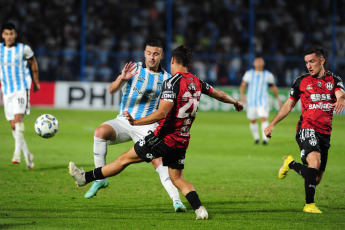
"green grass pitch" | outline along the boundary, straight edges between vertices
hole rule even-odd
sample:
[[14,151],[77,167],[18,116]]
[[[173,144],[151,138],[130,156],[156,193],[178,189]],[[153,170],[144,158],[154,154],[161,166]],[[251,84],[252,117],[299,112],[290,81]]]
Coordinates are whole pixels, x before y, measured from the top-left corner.
[[[110,178],[110,186],[99,191],[96,197],[87,200],[83,196],[90,186],[78,188],[68,173],[68,162],[73,161],[80,167],[89,170],[93,169],[93,132],[102,122],[114,118],[118,113],[111,111],[81,111],[33,108],[30,116],[25,117],[25,137],[30,150],[34,153],[35,168],[31,171],[26,169],[23,155],[21,165],[11,165],[14,142],[9,124],[5,119],[1,107],[0,128],[0,229],[345,229],[345,176],[344,172],[345,158],[345,116],[335,115],[328,163],[324,177],[316,192],[316,204],[325,213],[321,214],[308,214],[302,212],[304,204],[304,184],[302,178],[292,170],[284,180],[279,180],[277,175],[283,161],[282,157],[289,152],[300,163],[298,144],[295,141],[295,128],[300,114],[292,113],[276,127],[268,146],[254,145],[249,129],[249,124],[244,112],[199,112],[191,132],[192,137],[187,153],[184,174],[185,178],[192,182],[209,214],[209,221],[195,221],[195,213],[183,196],[182,200],[188,209],[188,213],[175,213],[171,202],[151,164],[143,163],[129,166],[125,171],[116,177]],[[43,113],[51,113],[59,120],[60,129],[56,136],[50,139],[44,139],[35,134],[33,126],[36,118]],[[124,144],[108,147],[108,163],[134,144],[129,142]],[[270,120],[275,115],[271,113]]]

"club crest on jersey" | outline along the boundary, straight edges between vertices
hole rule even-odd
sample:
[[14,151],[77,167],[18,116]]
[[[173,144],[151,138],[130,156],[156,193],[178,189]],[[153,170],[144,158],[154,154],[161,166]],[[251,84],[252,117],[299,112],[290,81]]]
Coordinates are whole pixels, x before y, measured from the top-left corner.
[[195,91],[196,89],[196,85],[193,81],[193,83],[189,83],[188,86],[188,90]]
[[319,88],[323,87],[322,86],[322,83],[320,82],[317,83]]
[[326,83],[326,87],[328,90],[332,90],[333,88],[333,84],[331,82],[327,82],[329,83]]
[[309,141],[310,145],[315,146],[316,146],[317,143],[317,139],[310,139]]

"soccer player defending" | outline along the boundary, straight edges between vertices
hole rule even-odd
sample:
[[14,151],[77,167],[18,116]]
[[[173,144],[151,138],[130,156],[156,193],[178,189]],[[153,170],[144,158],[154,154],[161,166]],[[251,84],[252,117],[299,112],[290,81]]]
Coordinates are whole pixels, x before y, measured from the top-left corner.
[[[264,68],[265,64],[264,60],[261,56],[257,56],[254,60],[253,65],[254,69],[249,70],[244,74],[242,82],[240,87],[241,99],[243,103],[247,103],[247,117],[250,121],[250,129],[252,134],[254,138],[254,143],[259,144],[260,137],[259,130],[259,126],[256,119],[260,118],[261,122],[261,126],[262,140],[265,146],[268,142],[268,138],[264,135],[264,131],[268,124],[269,107],[268,104],[268,88],[271,89],[280,107],[281,107],[281,102],[279,98],[278,91],[277,86],[276,88],[274,77],[272,73]],[[248,85],[247,95],[247,99],[245,95],[245,90]]]
[[278,176],[281,179],[285,178],[289,170],[293,169],[305,179],[305,188],[306,202],[303,211],[310,213],[322,213],[314,203],[314,198],[316,186],[320,183],[326,168],[328,153],[330,146],[330,138],[332,127],[333,112],[338,113],[343,113],[345,106],[345,100],[344,87],[341,78],[324,69],[325,59],[325,54],[322,46],[311,46],[304,51],[304,59],[309,73],[299,76],[295,81],[291,89],[290,96],[269,125],[265,130],[265,136],[270,137],[275,125],[287,116],[300,98],[302,106],[302,114],[297,126],[296,140],[301,151],[301,159],[304,165],[295,162],[290,154],[285,156],[283,165],[280,170]]
[[127,117],[129,123],[135,127],[141,127],[159,121],[159,124],[156,130],[137,142],[130,150],[124,153],[111,163],[88,172],[85,172],[77,168],[72,161],[69,165],[69,172],[74,178],[78,186],[83,186],[92,181],[108,177],[117,175],[128,166],[133,163],[137,163],[145,161],[150,162],[155,159],[162,157],[164,165],[169,167],[169,175],[174,185],[181,191],[195,211],[197,219],[208,219],[208,214],[201,202],[192,184],[187,181],[183,178],[183,172],[185,161],[185,154],[189,143],[191,126],[196,116],[199,102],[202,93],[210,96],[222,102],[233,104],[237,111],[241,111],[243,108],[242,103],[220,90],[215,89],[192,74],[187,72],[191,65],[193,57],[193,53],[190,49],[183,46],[180,46],[172,52],[171,67],[171,72],[173,77],[165,81],[162,89],[161,100],[158,110],[147,116],[139,119],[133,118],[127,110],[122,114]]
[[[94,133],[94,159],[95,167],[103,167],[106,163],[107,146],[123,143],[132,140],[135,142],[147,135],[149,131],[154,131],[158,123],[141,126],[131,126],[123,115],[123,111],[128,111],[136,120],[146,116],[157,110],[159,102],[163,82],[172,76],[162,69],[160,62],[163,58],[163,44],[158,40],[154,39],[146,42],[144,51],[145,59],[145,63],[127,63],[118,77],[109,87],[109,92],[112,93],[122,90],[122,95],[119,115],[115,119],[107,121],[97,128]],[[156,170],[160,177],[161,182],[173,201],[173,205],[176,212],[183,212],[187,210],[181,201],[177,188],[172,183],[169,177],[168,168],[162,165],[161,157],[152,161],[152,165]],[[98,180],[94,182],[89,191],[85,194],[85,198],[91,198],[96,195],[98,190],[109,185],[108,179],[103,180]]]
[[15,140],[15,148],[12,160],[12,164],[20,164],[21,152],[23,150],[27,168],[32,169],[34,168],[33,155],[28,148],[24,136],[24,114],[30,114],[30,107],[29,98],[31,85],[32,81],[30,72],[27,66],[27,62],[30,63],[33,76],[33,80],[34,92],[40,90],[38,71],[38,66],[32,50],[28,45],[16,42],[17,35],[14,23],[7,23],[2,25],[1,31],[4,42],[0,44],[0,73],[1,85],[4,101],[4,110],[6,118],[10,123],[12,129],[12,133]]

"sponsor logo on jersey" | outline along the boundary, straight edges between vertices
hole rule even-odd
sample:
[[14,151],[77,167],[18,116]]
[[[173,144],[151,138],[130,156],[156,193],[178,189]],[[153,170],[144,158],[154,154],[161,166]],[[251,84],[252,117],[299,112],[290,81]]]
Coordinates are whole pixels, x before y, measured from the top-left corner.
[[310,97],[313,102],[318,101],[330,101],[331,99],[331,95],[329,94],[311,94]]
[[164,91],[161,96],[162,99],[175,99],[176,98],[176,94],[172,91]]
[[137,93],[141,95],[143,95],[150,99],[154,99],[159,97],[160,96],[153,93],[149,93],[154,91],[148,91],[144,92],[140,91],[137,87],[133,87],[133,90]]
[[145,81],[145,78],[140,76],[138,77],[138,81],[142,81],[141,82]]
[[329,111],[333,109],[333,105],[330,103],[324,103],[320,102],[317,104],[309,104],[309,109],[320,109],[324,111]]
[[333,84],[331,82],[327,82],[329,83],[326,83],[326,87],[328,90],[332,90],[333,88]]
[[312,84],[309,84],[306,89],[313,89]]

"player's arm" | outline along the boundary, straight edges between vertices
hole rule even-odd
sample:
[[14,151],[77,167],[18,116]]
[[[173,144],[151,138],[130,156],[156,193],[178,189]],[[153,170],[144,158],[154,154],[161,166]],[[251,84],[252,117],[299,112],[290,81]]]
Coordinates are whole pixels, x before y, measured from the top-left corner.
[[336,99],[337,97],[337,101],[338,102],[334,103],[334,109],[335,113],[339,114],[343,112],[345,107],[345,92],[344,94],[343,90],[337,90],[335,93]]
[[137,67],[135,63],[131,62],[128,63],[126,63],[121,73],[117,78],[116,80],[111,83],[108,90],[110,94],[112,94],[116,92],[129,80],[135,75],[138,73],[132,71]]
[[277,85],[271,85],[270,87],[278,103],[279,107],[282,107],[282,104],[280,98],[279,99],[278,88],[275,86]]
[[32,57],[28,59],[29,64],[30,64],[33,76],[33,80],[34,92],[39,91],[40,89],[39,76],[38,69],[38,65],[35,57],[33,55]]
[[247,88],[248,83],[244,81],[242,81],[240,87],[241,100],[244,104],[246,101],[245,92],[246,86]]
[[274,118],[269,125],[264,131],[265,135],[270,138],[271,138],[271,134],[273,130],[275,125],[282,120],[289,114],[296,104],[298,100],[294,100],[290,98],[287,99],[287,100],[280,109]]
[[174,104],[174,102],[165,100],[161,100],[159,105],[158,110],[143,118],[141,118],[137,120],[133,119],[131,115],[126,111],[123,112],[123,116],[127,117],[127,119],[131,125],[145,125],[154,123],[160,120],[165,118],[172,108]]
[[226,103],[233,104],[236,110],[237,111],[241,111],[243,110],[243,106],[242,102],[233,98],[228,94],[220,90],[213,88],[212,92],[208,95],[211,96],[213,98],[217,99],[219,101]]

